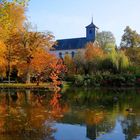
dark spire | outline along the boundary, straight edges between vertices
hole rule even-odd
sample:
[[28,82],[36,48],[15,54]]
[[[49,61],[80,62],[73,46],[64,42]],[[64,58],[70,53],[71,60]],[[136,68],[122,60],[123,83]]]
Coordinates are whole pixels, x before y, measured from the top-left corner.
[[91,22],[93,25],[93,15],[92,18]]
[[93,22],[93,15],[91,18],[91,23],[87,26],[85,27],[88,28],[94,28],[99,29]]

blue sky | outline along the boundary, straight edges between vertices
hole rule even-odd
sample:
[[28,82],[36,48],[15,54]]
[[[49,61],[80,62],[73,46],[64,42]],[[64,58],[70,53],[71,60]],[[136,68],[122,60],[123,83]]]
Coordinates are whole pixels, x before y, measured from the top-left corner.
[[133,29],[140,33],[140,0],[31,0],[28,7],[27,14],[29,21],[38,27],[38,31],[51,31],[57,39],[66,38],[70,38],[81,37],[85,36],[85,26],[89,24],[90,24],[92,15],[93,15],[93,18],[94,24],[100,28],[99,31],[111,31],[114,35],[116,39],[117,44],[119,45],[124,28],[128,25]]

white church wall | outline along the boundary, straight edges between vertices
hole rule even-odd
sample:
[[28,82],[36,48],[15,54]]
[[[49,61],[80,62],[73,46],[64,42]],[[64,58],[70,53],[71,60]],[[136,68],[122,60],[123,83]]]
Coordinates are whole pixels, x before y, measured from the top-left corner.
[[79,51],[76,49],[72,49],[70,50],[56,50],[50,51],[50,53],[55,55],[59,58],[60,57],[64,58],[65,55],[68,54],[72,57],[74,57],[74,55]]

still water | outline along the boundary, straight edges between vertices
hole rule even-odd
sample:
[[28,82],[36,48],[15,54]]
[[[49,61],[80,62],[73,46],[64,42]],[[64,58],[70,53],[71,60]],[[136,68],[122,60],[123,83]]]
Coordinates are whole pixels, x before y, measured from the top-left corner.
[[44,90],[12,90],[0,90],[0,140],[140,140],[140,89],[70,89],[59,94],[50,93]]

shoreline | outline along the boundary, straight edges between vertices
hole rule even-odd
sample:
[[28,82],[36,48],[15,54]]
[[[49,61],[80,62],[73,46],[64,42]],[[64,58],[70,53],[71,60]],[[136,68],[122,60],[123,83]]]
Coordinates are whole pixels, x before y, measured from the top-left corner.
[[35,84],[33,83],[29,84],[21,83],[0,83],[0,89],[45,89],[49,90],[49,86],[48,88],[49,84],[47,83],[41,83],[40,85],[36,85],[36,82]]

